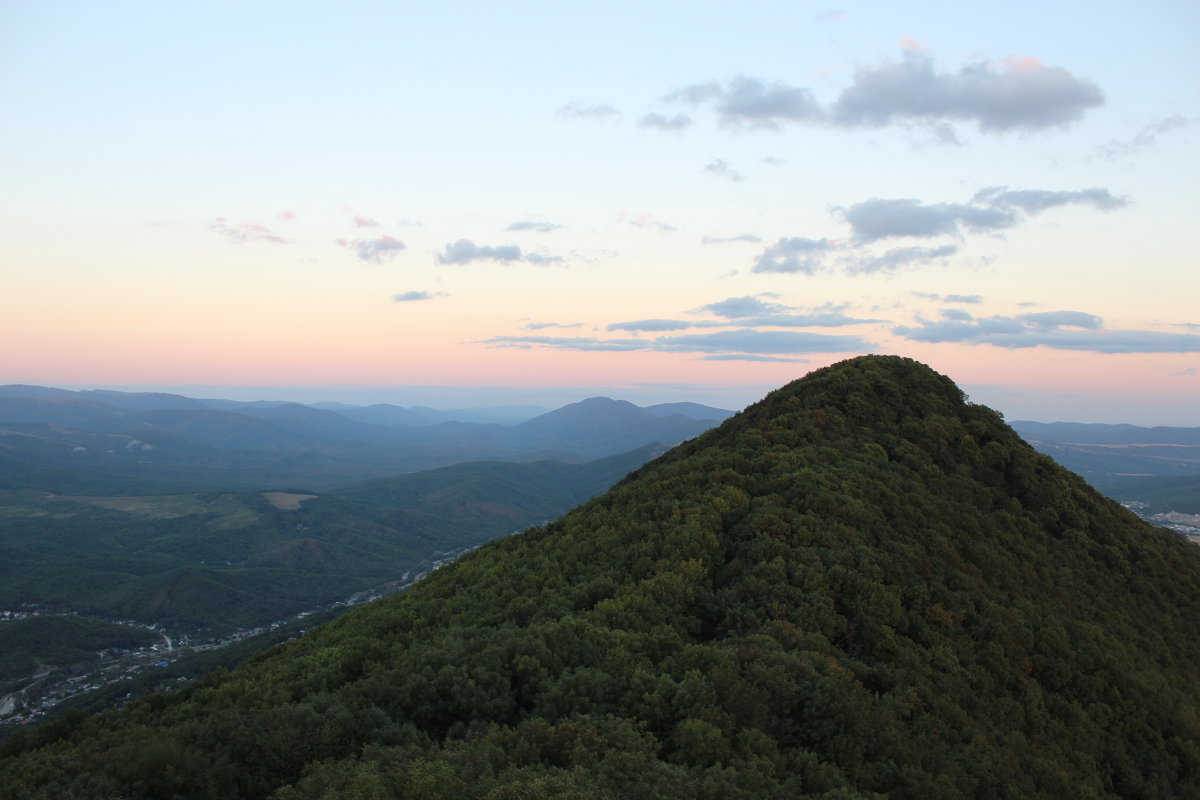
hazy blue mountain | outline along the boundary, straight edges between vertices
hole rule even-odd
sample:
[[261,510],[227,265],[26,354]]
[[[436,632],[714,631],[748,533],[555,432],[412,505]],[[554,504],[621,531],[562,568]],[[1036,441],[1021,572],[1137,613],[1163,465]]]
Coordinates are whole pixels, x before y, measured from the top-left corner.
[[315,408],[333,411],[348,419],[369,424],[387,426],[403,426],[424,427],[449,420],[431,418],[404,407],[388,404],[374,404],[366,406],[360,406],[338,403],[320,403],[312,405]]
[[67,398],[76,395],[74,391],[56,388],[22,384],[10,384],[8,385],[0,385],[0,397],[52,398]]
[[604,397],[596,397],[566,406],[522,423],[515,428],[525,445],[531,447],[555,447],[586,456],[597,457],[630,449],[648,441],[673,443],[691,438],[710,428],[716,422],[697,420],[677,414],[661,416],[628,402]]
[[1038,450],[1052,457],[1061,464],[1085,477],[1096,486],[1102,488],[1113,482],[1139,476],[1175,476],[1200,475],[1200,428],[1174,427],[1141,427],[1129,425],[1066,423],[1044,423],[1016,421],[1011,426]]
[[1080,423],[1065,422],[1045,423],[1025,421],[1011,422],[1012,427],[1027,438],[1032,437],[1045,441],[1079,443],[1112,444],[1177,444],[1200,445],[1200,427],[1179,427],[1165,426],[1143,427],[1126,424]]
[[316,403],[313,407],[335,411],[348,418],[367,423],[381,425],[396,425],[416,427],[426,427],[446,422],[462,422],[486,424],[514,425],[545,413],[547,409],[537,406],[502,406],[466,409],[451,409],[441,410],[423,406],[404,407],[391,404],[374,404],[366,406],[357,406],[341,403]]
[[125,410],[135,412],[169,408],[201,409],[207,407],[204,401],[176,394],[153,392],[126,392],[111,390],[82,390],[77,393],[81,399],[96,399]]
[[534,405],[513,405],[460,409],[449,409],[441,410],[419,405],[410,407],[413,412],[433,420],[444,421],[474,422],[484,424],[515,425],[538,416],[548,413],[550,409]]
[[644,410],[657,416],[670,416],[676,414],[697,420],[709,420],[722,421],[734,415],[736,412],[712,407],[692,402],[675,402],[658,404],[644,407]]
[[593,398],[513,424],[445,419],[455,416],[516,419],[537,410],[532,407],[510,406],[464,412],[379,405],[363,407],[315,407],[298,403],[198,400],[160,393],[82,392],[49,391],[38,397],[38,387],[10,386],[0,396],[0,432],[12,434],[7,442],[0,435],[0,453],[38,468],[99,470],[138,479],[152,478],[195,482],[196,487],[249,488],[275,484],[326,488],[359,480],[477,460],[527,461],[541,459],[580,462],[625,452],[653,443],[676,443],[699,434],[730,413],[696,404],[665,404],[647,409],[609,398]]
[[79,399],[75,396],[0,396],[0,423],[48,423],[83,428],[105,428],[118,424],[130,417],[129,412],[102,401]]

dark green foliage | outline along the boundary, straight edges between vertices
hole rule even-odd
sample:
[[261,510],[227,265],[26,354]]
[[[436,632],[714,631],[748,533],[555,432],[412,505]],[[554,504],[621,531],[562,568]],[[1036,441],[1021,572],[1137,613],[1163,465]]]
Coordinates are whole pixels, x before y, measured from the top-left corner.
[[0,491],[0,609],[26,605],[166,625],[174,631],[204,629],[224,630],[262,625],[394,580],[438,554],[473,545],[559,515],[604,490],[659,451],[651,447],[583,464],[477,462],[359,484],[336,493],[309,497],[292,511],[274,507],[261,493],[164,495],[140,497],[55,497],[32,491]]
[[989,409],[969,404],[950,380],[904,358],[866,356],[816,372],[639,470],[609,492],[556,522],[493,543],[433,574],[407,594],[375,603],[179,693],[145,698],[123,713],[60,726],[58,737],[0,762],[0,784],[12,797],[381,798],[986,798],[1151,798],[1200,797],[1200,552],[1169,532],[1149,527],[1025,444]]
[[161,637],[149,630],[71,616],[40,616],[0,623],[0,688],[9,680],[31,676],[39,665],[70,666],[94,660],[98,651],[108,649],[131,649],[161,641]]

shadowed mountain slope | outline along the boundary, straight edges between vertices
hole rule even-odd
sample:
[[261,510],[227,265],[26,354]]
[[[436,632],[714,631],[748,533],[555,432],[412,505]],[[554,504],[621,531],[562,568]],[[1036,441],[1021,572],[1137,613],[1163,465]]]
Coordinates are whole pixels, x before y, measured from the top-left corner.
[[151,697],[122,712],[8,741],[0,781],[16,799],[62,797],[429,798],[439,797],[684,798],[1155,798],[1200,796],[1200,551],[1165,530],[1151,528],[1024,443],[989,409],[967,403],[952,381],[906,358],[862,357],[819,370],[630,475],[616,487],[553,524],[495,542],[432,574],[408,593],[369,606],[182,693]]
[[[601,492],[665,448],[651,446],[585,464],[477,462],[368,482],[327,494],[281,494],[303,500],[292,507],[273,504],[272,493],[214,493],[135,496],[57,496],[30,490],[0,488],[0,610],[30,606],[61,613],[79,613],[167,626],[174,633],[258,626],[389,583],[444,555],[558,516]],[[0,479],[6,463],[0,456]]]

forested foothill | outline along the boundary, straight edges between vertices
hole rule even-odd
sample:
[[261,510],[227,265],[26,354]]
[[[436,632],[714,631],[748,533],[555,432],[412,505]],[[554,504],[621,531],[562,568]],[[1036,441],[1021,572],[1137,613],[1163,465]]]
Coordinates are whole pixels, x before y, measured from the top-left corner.
[[1200,796],[1200,552],[1170,531],[1149,526],[1025,443],[992,410],[970,403],[952,381],[909,359],[871,356],[820,369],[633,472],[610,491],[549,524],[492,542],[432,574],[409,591],[357,609],[302,637],[176,692],[146,696],[123,711],[63,720],[5,740],[0,785],[15,800],[59,798],[628,798],[1166,798]]

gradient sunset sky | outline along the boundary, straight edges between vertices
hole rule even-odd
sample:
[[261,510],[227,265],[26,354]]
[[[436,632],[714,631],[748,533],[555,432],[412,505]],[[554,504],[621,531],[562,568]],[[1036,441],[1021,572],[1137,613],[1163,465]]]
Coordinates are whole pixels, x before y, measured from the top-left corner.
[[1,175],[0,383],[177,390],[198,396],[469,405],[532,402],[551,407],[601,393],[643,404],[685,399],[735,409],[814,368],[860,353],[897,353],[925,361],[1010,418],[1200,425],[1200,265],[1196,217],[1200,202],[1200,3],[1055,3],[545,2],[122,2],[10,0],[0,4]]

